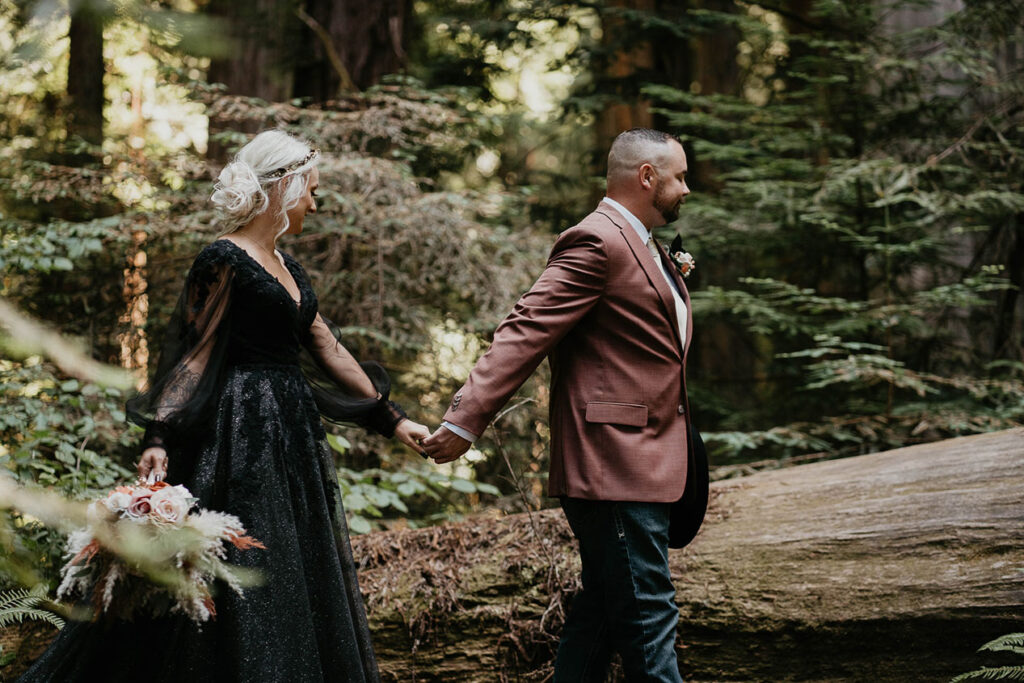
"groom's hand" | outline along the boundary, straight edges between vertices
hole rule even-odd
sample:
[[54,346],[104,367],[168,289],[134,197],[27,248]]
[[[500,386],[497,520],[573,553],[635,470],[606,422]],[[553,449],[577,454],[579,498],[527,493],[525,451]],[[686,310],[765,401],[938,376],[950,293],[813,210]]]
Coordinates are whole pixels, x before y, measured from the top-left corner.
[[457,435],[443,426],[440,426],[428,437],[422,441],[422,446],[427,455],[438,464],[454,461],[471,448],[471,442]]

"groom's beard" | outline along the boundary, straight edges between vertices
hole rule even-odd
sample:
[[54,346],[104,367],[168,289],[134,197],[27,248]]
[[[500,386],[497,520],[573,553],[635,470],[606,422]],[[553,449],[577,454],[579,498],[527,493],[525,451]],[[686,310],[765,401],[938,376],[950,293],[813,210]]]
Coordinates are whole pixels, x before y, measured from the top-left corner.
[[678,219],[683,198],[682,196],[673,198],[662,192],[663,184],[659,182],[654,199],[654,208],[659,211],[666,223],[670,223]]

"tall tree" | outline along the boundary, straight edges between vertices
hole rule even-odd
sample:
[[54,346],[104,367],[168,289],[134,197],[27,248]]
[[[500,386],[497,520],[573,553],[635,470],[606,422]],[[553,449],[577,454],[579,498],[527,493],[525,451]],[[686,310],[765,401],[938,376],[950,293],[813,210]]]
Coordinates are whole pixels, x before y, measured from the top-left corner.
[[294,96],[308,98],[315,102],[322,102],[336,97],[346,91],[361,90],[378,83],[384,75],[400,72],[406,66],[412,13],[412,0],[379,0],[375,2],[360,0],[307,0],[305,9],[298,12],[305,24],[301,44],[304,48],[298,58],[294,76]]
[[99,146],[103,141],[104,72],[103,47],[103,27],[104,19],[100,0],[81,0],[72,6],[69,34],[69,60],[67,85],[68,107],[67,138],[79,137],[91,145]]
[[228,56],[211,60],[208,75],[209,82],[225,84],[228,93],[261,98],[270,102],[287,100],[291,96],[293,56],[289,52],[289,46],[294,44],[298,34],[298,22],[292,11],[292,4],[284,0],[212,0],[208,7],[209,14],[224,19],[224,25],[231,27],[231,49]]
[[[590,67],[594,74],[596,94],[606,100],[595,125],[596,141],[595,172],[600,176],[604,170],[604,158],[613,139],[619,132],[635,127],[663,127],[665,118],[651,108],[651,103],[641,90],[644,85],[657,84],[707,94],[737,94],[741,75],[737,59],[737,50],[741,37],[734,18],[739,10],[734,0],[610,0],[601,12],[603,50],[596,51]],[[707,182],[715,176],[714,168],[693,157],[693,150],[689,148],[691,182]]]
[[[229,46],[226,55],[211,60],[207,75],[208,82],[225,85],[227,94],[255,97],[271,102],[290,100],[292,90],[294,57],[289,48],[297,43],[299,24],[292,10],[292,4],[286,0],[211,0],[207,10],[210,15],[223,21],[223,25],[230,27]],[[221,136],[238,132],[255,133],[266,126],[266,122],[252,119],[210,118],[209,129],[208,159],[225,161],[233,143],[224,141]]]
[[[298,97],[319,103],[374,85],[385,75],[399,71],[405,63],[411,4],[408,0],[382,0],[376,3],[357,0],[306,0],[298,4],[285,0],[255,0],[250,3],[237,0],[212,0],[207,12],[225,20],[226,25],[233,27],[232,46],[228,56],[212,60],[208,73],[209,82],[225,84],[228,94],[258,97],[270,102],[282,102]],[[225,159],[228,150],[217,133],[228,131],[253,133],[266,125],[262,120],[211,120],[208,158]]]

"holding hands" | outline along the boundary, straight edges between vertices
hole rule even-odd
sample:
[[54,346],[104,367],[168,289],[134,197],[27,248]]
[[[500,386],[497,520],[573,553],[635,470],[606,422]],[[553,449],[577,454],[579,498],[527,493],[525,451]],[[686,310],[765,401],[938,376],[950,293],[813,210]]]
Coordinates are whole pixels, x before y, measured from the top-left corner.
[[421,455],[425,455],[421,446],[422,442],[430,435],[429,429],[424,425],[420,424],[408,419],[404,419],[399,423],[395,429],[395,436],[404,444]]
[[443,426],[439,426],[431,435],[422,441],[423,452],[438,464],[442,464],[453,461],[460,457],[471,447],[472,443]]

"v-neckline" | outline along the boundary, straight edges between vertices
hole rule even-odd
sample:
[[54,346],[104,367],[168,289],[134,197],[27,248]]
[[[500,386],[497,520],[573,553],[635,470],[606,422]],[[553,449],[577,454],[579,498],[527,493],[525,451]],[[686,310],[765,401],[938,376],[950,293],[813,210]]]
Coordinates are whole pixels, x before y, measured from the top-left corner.
[[301,311],[304,301],[303,290],[295,274],[289,266],[287,261],[282,252],[281,261],[285,269],[292,278],[300,297],[296,300],[292,295],[284,283],[272,273],[260,262],[244,248],[228,238],[221,238],[217,241],[223,241],[228,243],[240,251],[264,273],[278,285],[293,304],[297,311]]

